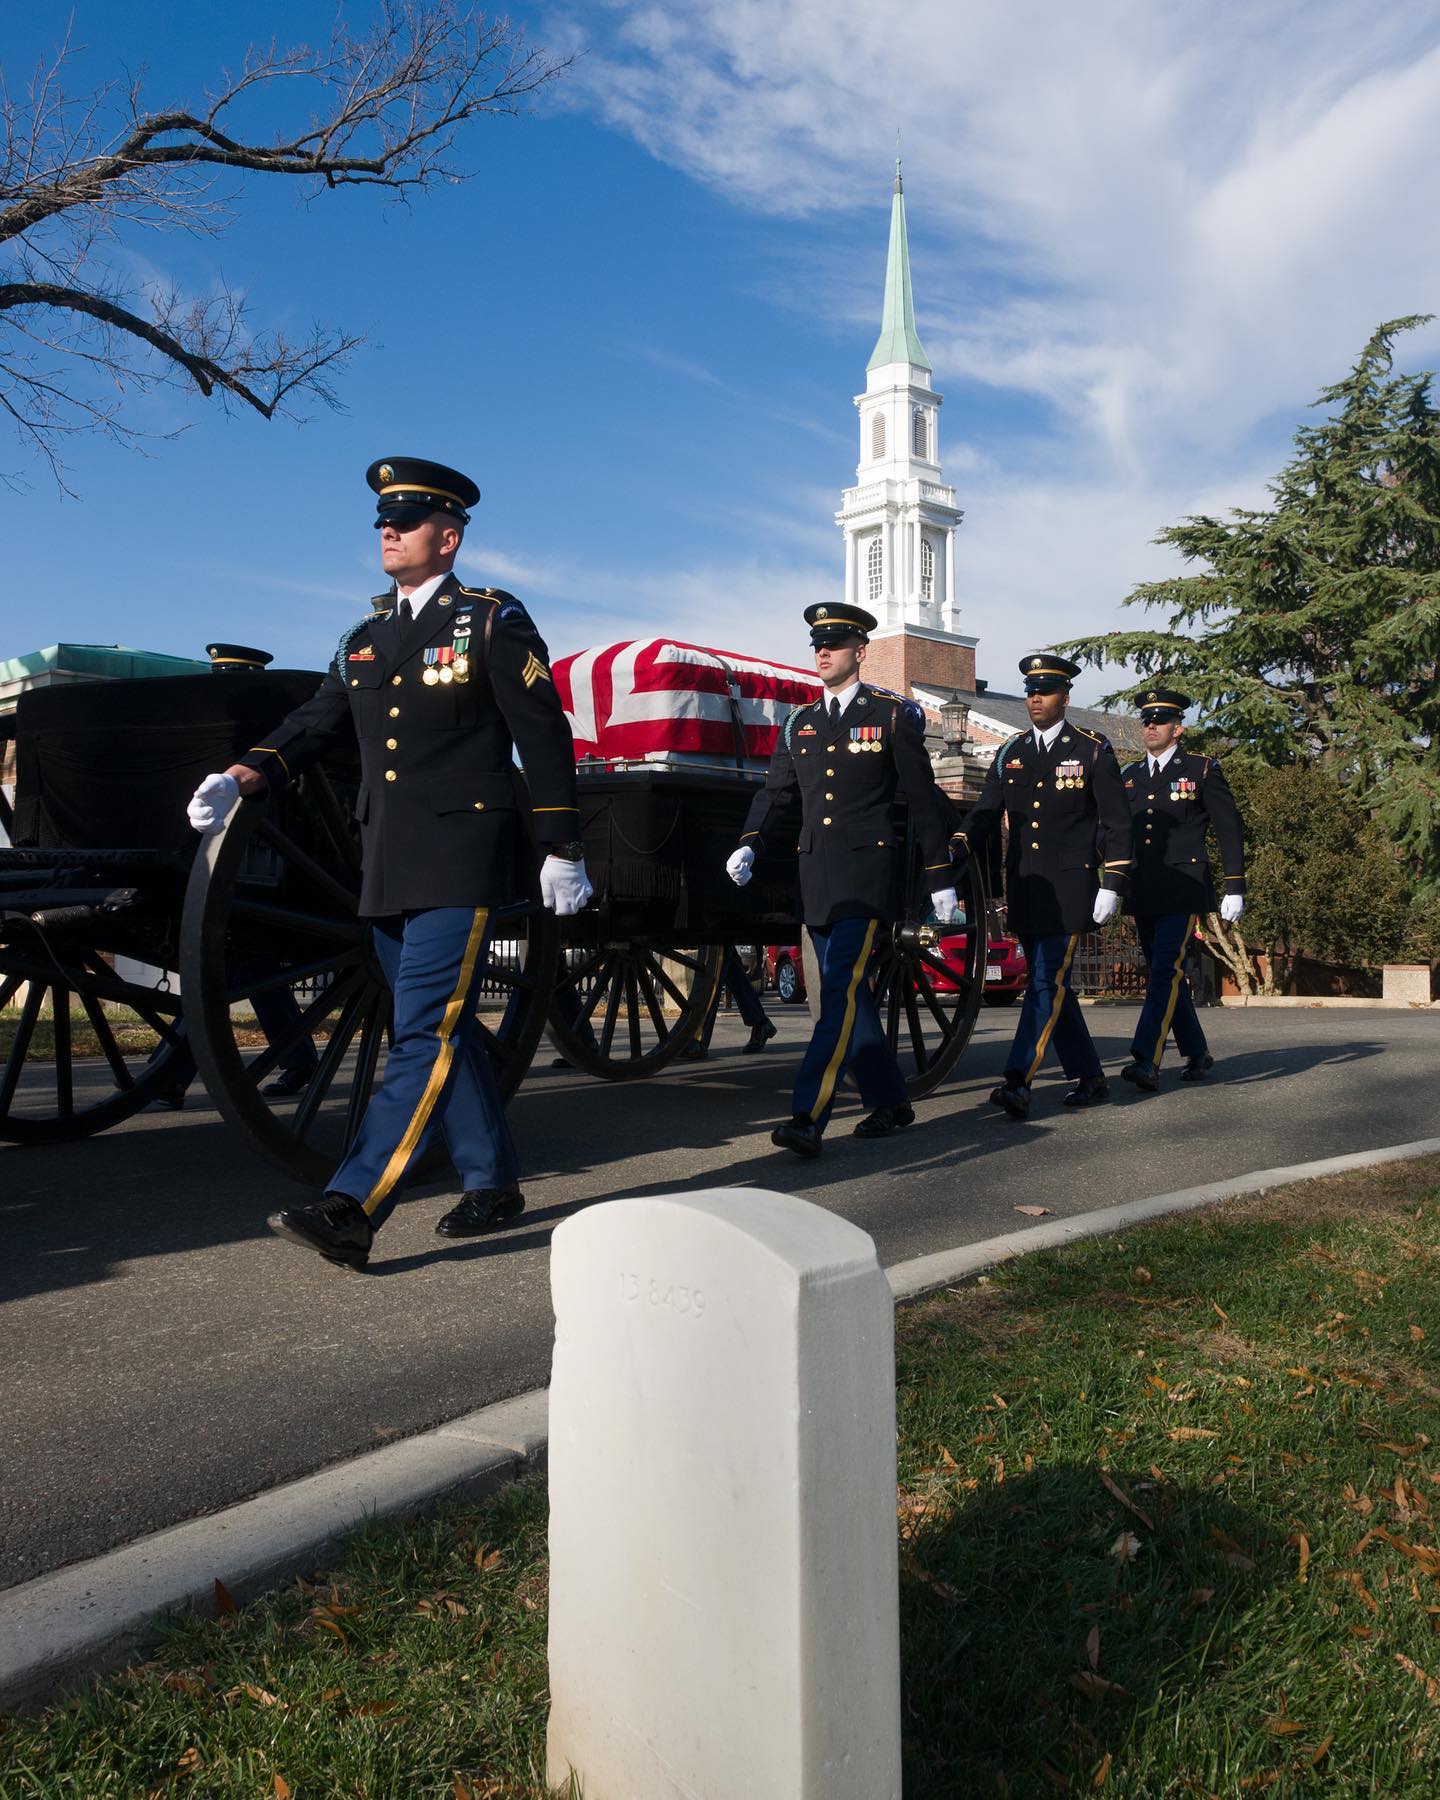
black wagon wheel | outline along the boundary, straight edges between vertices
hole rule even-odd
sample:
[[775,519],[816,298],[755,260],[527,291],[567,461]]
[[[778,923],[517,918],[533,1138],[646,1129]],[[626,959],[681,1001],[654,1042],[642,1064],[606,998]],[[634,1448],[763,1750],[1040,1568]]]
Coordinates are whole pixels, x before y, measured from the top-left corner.
[[65,1142],[102,1132],[161,1098],[179,1104],[195,1072],[177,994],[126,980],[95,950],[38,936],[0,948],[0,1140],[35,1145]]
[[[193,862],[182,918],[180,964],[187,1020],[196,1063],[219,1112],[253,1151],[289,1177],[322,1186],[352,1142],[383,1063],[391,1021],[391,997],[356,905],[361,880],[358,845],[345,793],[319,767],[306,772],[281,809],[264,798],[237,806],[223,831],[202,842]],[[558,946],[553,918],[536,901],[494,911],[491,938],[497,949],[477,1006],[477,1024],[505,1099],[518,1087],[542,1031]],[[261,1091],[300,1059],[310,1066],[289,1095],[271,1096]]]
[[950,1074],[970,1039],[982,1001],[987,948],[987,900],[983,875],[972,858],[956,886],[963,918],[946,927],[905,922],[892,928],[877,957],[872,977],[886,1037],[901,1066],[912,1101],[933,1093]]
[[659,1072],[696,1039],[714,999],[725,954],[724,944],[658,948],[640,940],[621,940],[567,949],[549,1012],[549,1034],[555,1045],[574,1067],[599,1078],[616,1081],[639,1079]]

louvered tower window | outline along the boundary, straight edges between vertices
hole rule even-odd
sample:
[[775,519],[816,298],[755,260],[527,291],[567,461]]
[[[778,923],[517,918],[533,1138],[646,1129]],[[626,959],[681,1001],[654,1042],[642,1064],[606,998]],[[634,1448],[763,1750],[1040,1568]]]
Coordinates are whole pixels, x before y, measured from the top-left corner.
[[882,460],[886,453],[886,421],[884,413],[878,410],[871,415],[870,435],[871,439],[871,460]]
[[922,408],[915,408],[913,414],[913,452],[916,457],[929,460],[929,437],[927,412]]

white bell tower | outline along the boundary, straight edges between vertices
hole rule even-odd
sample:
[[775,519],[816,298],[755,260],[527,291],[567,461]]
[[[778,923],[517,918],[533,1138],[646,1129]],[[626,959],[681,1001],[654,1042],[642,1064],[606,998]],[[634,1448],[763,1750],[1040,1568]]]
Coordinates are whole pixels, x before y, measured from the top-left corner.
[[[955,506],[955,491],[942,480],[938,423],[942,396],[932,388],[932,370],[916,330],[901,169],[897,158],[881,329],[868,363],[865,392],[855,397],[861,436],[855,486],[845,489],[836,519],[845,537],[845,599],[870,611],[878,620],[870,661],[876,663],[881,639],[899,635],[938,646],[921,659],[928,678],[945,677],[935,665],[953,661],[937,648],[947,643],[965,652],[971,681],[975,640],[960,634],[954,563],[955,534],[964,514]],[[898,669],[889,671],[891,685],[907,686]],[[911,680],[921,671],[906,670]]]

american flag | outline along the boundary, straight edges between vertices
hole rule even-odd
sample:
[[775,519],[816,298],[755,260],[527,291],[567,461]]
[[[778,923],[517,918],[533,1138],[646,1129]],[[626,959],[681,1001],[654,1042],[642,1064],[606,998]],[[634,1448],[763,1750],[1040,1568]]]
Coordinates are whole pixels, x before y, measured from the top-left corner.
[[660,638],[603,645],[558,660],[552,673],[573,732],[576,756],[608,760],[685,756],[735,763],[738,736],[747,762],[767,763],[788,712],[817,698],[823,687],[813,672],[733,653]]

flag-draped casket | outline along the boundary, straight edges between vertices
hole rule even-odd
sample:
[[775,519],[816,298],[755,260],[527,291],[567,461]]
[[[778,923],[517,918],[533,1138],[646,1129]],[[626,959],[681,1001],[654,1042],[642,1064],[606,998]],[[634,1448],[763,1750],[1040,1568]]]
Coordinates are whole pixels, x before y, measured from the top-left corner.
[[[724,861],[736,846],[756,783],[789,713],[822,692],[817,676],[805,670],[663,638],[608,644],[557,660],[551,671],[571,726],[580,773],[581,830],[590,875],[604,899],[663,904],[665,921],[695,929],[699,939],[762,937],[766,919],[794,917],[794,860],[782,850],[768,860],[764,878],[739,891],[725,876]],[[655,922],[641,911],[631,923],[638,927]]]
[[553,666],[554,679],[572,728],[577,759],[691,761],[735,766],[739,758],[752,767],[765,767],[787,714],[819,696],[822,687],[815,673],[751,657],[659,638],[606,645],[560,659]]

